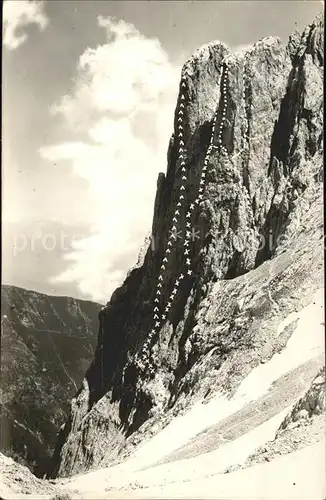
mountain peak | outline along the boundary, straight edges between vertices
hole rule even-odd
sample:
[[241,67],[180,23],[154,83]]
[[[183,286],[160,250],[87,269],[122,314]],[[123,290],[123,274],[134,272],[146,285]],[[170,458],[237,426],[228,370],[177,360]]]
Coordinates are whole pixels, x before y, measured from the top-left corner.
[[319,21],[303,31],[298,44],[291,42],[287,48],[275,37],[266,37],[241,53],[232,53],[223,43],[216,41],[202,47],[183,65],[174,119],[174,135],[169,144],[167,174],[159,179],[154,210],[152,234],[155,244],[148,247],[142,266],[131,272],[101,315],[99,341],[94,360],[85,377],[83,390],[73,399],[69,419],[60,436],[54,460],[54,474],[66,475],[119,460],[154,429],[158,430],[196,401],[204,401],[219,390],[230,398],[250,371],[283,350],[294,329],[286,330],[279,336],[279,326],[285,317],[309,303],[320,284],[322,251],[320,232],[322,199],[321,192],[323,75],[321,65],[321,25]]

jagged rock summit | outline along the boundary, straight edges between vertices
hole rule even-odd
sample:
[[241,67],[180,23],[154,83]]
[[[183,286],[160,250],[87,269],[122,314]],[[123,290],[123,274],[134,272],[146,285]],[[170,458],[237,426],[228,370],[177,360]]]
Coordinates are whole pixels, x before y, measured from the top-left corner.
[[[151,236],[156,245],[149,244],[142,266],[134,268],[100,314],[100,325],[96,355],[71,406],[69,419],[60,433],[52,475],[65,476],[122,460],[142,440],[156,432],[196,401],[208,400],[218,391],[231,398],[248,373],[283,350],[296,330],[296,320],[289,321],[286,327],[280,327],[285,318],[309,304],[322,284],[322,191],[323,19],[320,15],[301,35],[294,34],[285,47],[278,38],[269,37],[261,40],[245,51],[233,53],[221,42],[206,45],[187,61],[182,69],[179,94],[175,111],[174,132],[170,140],[166,175],[159,174]],[[321,368],[322,360],[318,357],[310,364],[302,363],[275,387],[273,400],[259,409],[261,421],[295,401],[308,386]],[[284,396],[284,384],[300,375],[303,382]]]

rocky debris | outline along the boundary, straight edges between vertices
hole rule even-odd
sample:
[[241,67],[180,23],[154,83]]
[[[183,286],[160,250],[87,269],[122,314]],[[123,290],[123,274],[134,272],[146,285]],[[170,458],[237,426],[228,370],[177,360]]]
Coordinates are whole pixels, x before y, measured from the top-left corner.
[[58,491],[54,485],[49,482],[36,478],[27,467],[19,464],[10,458],[5,456],[0,453],[0,475],[1,479],[0,484],[0,498],[10,496],[11,498],[16,494],[24,494],[29,495],[37,493],[38,494],[47,494],[54,495]]
[[1,367],[1,395],[0,399],[1,411],[1,427],[0,448],[3,453],[14,458],[20,463],[29,467],[37,476],[43,476],[47,471],[57,437],[57,432],[67,417],[69,403],[81,382],[85,372],[93,357],[97,340],[99,304],[67,297],[54,297],[12,286],[2,285],[1,292],[1,346],[2,350]]
[[319,372],[313,381],[310,388],[304,396],[296,403],[291,412],[283,421],[276,435],[276,439],[287,430],[296,427],[298,422],[301,420],[309,420],[316,416],[323,415],[325,411],[326,404],[325,397],[325,366]]
[[50,500],[69,500],[72,498],[80,498],[79,492],[73,491],[67,492],[58,484],[53,480],[46,480],[37,478],[26,466],[19,464],[11,458],[7,457],[0,453],[0,499],[28,498],[32,499],[39,498]]
[[[116,290],[100,318],[99,342],[93,363],[86,374],[82,388],[72,401],[69,417],[59,437],[52,474],[64,476],[120,461],[142,440],[158,430],[195,401],[211,397],[217,389],[231,396],[243,379],[253,368],[282,350],[291,334],[291,328],[279,335],[278,326],[284,318],[308,304],[315,291],[322,286],[323,246],[322,189],[321,185],[323,120],[323,19],[321,15],[299,36],[292,37],[287,48],[277,38],[269,37],[261,40],[244,52],[233,55],[223,43],[214,42],[201,49],[183,66],[175,115],[174,134],[169,143],[167,173],[159,175],[152,229],[156,248],[149,246],[142,265],[132,270],[122,286]],[[153,326],[153,309],[158,318]],[[158,311],[154,309],[157,297]]]
[[189,442],[167,455],[155,465],[191,458],[216,450],[220,447],[235,440],[266,422],[290,405],[307,386],[306,381],[314,377],[322,361],[321,357],[310,360],[277,379],[265,394],[246,404],[242,408],[221,420],[217,423],[198,434]]
[[294,405],[291,411],[285,418],[281,424],[273,440],[266,443],[251,454],[243,465],[235,465],[229,468],[224,472],[230,472],[242,468],[248,467],[261,462],[269,462],[278,456],[287,454],[317,442],[325,438],[325,367],[322,367],[312,382],[309,389]]

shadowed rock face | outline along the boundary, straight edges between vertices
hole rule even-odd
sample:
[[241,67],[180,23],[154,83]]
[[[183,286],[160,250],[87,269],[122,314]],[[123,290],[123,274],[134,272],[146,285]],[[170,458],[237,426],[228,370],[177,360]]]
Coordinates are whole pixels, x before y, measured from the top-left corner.
[[[285,316],[307,304],[322,281],[322,137],[323,21],[320,16],[300,35],[294,34],[285,48],[277,38],[262,39],[245,52],[234,54],[221,42],[211,43],[197,51],[183,67],[172,138],[169,143],[167,173],[159,175],[153,221],[152,236],[156,244],[149,246],[142,265],[132,270],[122,287],[116,290],[100,317],[99,340],[92,365],[87,372],[82,387],[72,401],[68,420],[60,435],[54,458],[53,475],[68,475],[122,459],[142,439],[159,429],[196,400],[209,397],[219,390],[231,395],[243,379],[258,363],[269,359],[285,346],[290,334],[277,335],[277,327]],[[153,311],[159,283],[159,327],[153,329]],[[189,245],[185,246],[187,226],[192,232]],[[176,234],[170,247],[171,229],[175,226]],[[162,271],[168,248],[170,253]]]
[[44,475],[48,468],[59,428],[66,420],[70,401],[78,388],[94,354],[97,338],[99,304],[67,297],[54,297],[12,286],[2,285],[1,293],[1,451],[27,466],[38,476]]

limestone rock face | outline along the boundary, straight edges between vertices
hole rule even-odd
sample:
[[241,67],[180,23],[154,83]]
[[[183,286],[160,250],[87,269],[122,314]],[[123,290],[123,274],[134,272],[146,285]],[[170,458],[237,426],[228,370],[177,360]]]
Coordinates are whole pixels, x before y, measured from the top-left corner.
[[174,132],[169,143],[167,173],[159,175],[153,220],[152,238],[141,266],[134,268],[100,314],[100,332],[95,358],[87,373],[82,387],[72,402],[69,418],[59,437],[52,475],[67,475],[120,460],[143,438],[157,430],[196,400],[208,398],[218,390],[231,394],[253,367],[269,359],[285,346],[292,331],[278,335],[277,328],[284,316],[308,303],[312,294],[322,283],[322,142],[323,20],[319,16],[302,34],[291,37],[288,46],[283,46],[279,39],[271,37],[262,39],[245,52],[233,53],[221,42],[213,42],[197,51],[182,67],[180,90],[175,113]]

